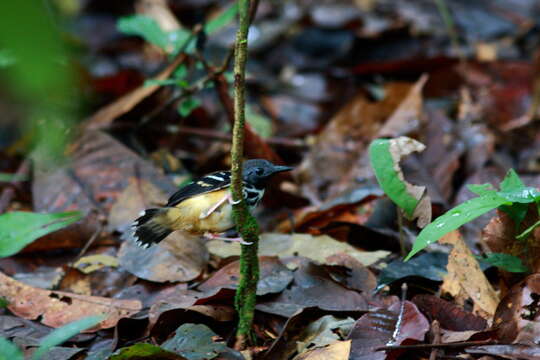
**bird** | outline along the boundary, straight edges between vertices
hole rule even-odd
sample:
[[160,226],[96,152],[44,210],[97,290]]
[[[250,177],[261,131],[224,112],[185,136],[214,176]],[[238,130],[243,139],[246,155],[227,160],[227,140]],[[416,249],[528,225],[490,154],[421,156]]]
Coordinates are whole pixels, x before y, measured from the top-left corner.
[[[217,171],[194,180],[181,188],[172,195],[164,207],[147,209],[141,212],[139,217],[132,224],[133,238],[140,247],[147,248],[162,241],[171,233],[178,230],[193,234],[203,235],[208,238],[239,242],[245,245],[252,244],[239,237],[234,238],[222,236],[233,230],[235,226],[232,215],[232,206],[238,202],[233,201],[230,190],[231,182],[231,171]],[[275,174],[293,169],[292,167],[276,165],[266,159],[251,159],[244,162],[242,175],[243,187],[243,198],[250,209],[255,208],[263,197],[268,180]]]

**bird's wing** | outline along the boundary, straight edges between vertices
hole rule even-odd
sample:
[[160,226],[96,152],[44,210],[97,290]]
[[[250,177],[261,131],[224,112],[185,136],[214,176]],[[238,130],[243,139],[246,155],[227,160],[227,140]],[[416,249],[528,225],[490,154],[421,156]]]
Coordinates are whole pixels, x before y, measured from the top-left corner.
[[211,173],[193,181],[181,188],[170,197],[166,206],[169,207],[175,206],[185,200],[194,196],[219,190],[230,186],[230,171],[221,171],[219,172]]

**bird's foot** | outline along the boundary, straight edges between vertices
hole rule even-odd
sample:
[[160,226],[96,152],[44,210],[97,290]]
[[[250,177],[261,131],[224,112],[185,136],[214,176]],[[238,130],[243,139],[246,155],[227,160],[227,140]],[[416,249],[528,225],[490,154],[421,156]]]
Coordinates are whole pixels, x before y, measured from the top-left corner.
[[252,245],[252,242],[250,242],[244,241],[242,237],[226,237],[211,233],[205,233],[204,236],[209,239],[212,240],[219,240],[233,242],[237,242],[243,245]]

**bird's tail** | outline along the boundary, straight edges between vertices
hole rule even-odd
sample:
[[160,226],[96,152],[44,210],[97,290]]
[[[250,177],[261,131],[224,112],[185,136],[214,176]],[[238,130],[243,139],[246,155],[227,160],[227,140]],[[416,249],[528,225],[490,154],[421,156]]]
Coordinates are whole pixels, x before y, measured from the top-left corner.
[[134,221],[133,226],[134,230],[133,237],[137,244],[142,247],[147,248],[154,244],[157,244],[170,234],[173,230],[170,225],[170,222],[167,217],[167,208],[155,209],[148,209],[141,213],[141,216]]

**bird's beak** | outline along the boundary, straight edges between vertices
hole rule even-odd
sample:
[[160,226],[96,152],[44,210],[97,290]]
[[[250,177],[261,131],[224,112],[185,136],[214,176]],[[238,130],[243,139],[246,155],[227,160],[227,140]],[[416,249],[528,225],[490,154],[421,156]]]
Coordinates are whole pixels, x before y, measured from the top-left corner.
[[293,169],[292,167],[276,165],[273,168],[273,173],[277,173],[282,172],[289,171]]

